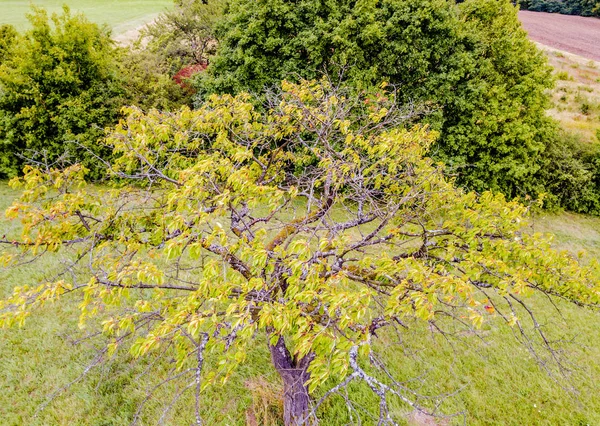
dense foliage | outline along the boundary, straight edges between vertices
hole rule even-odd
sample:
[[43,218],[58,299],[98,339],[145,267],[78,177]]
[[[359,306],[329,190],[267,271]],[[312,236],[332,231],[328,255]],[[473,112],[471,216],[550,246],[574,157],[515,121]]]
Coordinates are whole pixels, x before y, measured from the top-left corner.
[[173,72],[169,62],[163,56],[136,44],[121,48],[119,52],[118,66],[120,73],[120,81],[126,94],[124,101],[127,105],[134,105],[146,111],[154,108],[164,111],[171,111],[176,110],[185,105],[191,106],[194,92],[187,86],[179,85],[173,78]]
[[506,0],[470,0],[458,6],[451,0],[350,0],[289,2],[281,0],[233,0],[218,33],[219,49],[207,73],[200,76],[197,83],[200,99],[211,93],[236,93],[244,89],[257,93],[285,78],[314,78],[326,72],[332,80],[343,80],[359,90],[377,86],[383,81],[393,84],[399,92],[398,101],[403,104],[412,103],[423,105],[429,110],[424,120],[442,133],[433,150],[434,156],[460,169],[459,179],[463,185],[476,190],[498,190],[509,196],[538,193],[544,185],[533,178],[541,165],[538,157],[543,152],[552,127],[545,115],[547,97],[544,91],[552,85],[550,70],[544,57],[527,38],[518,21],[516,9]]
[[90,153],[103,153],[98,141],[103,135],[104,127],[115,123],[122,104],[122,90],[118,82],[113,49],[109,31],[89,22],[81,15],[74,15],[65,7],[62,15],[53,15],[50,19],[44,9],[34,8],[29,18],[32,28],[23,35],[14,37],[7,54],[0,66],[0,175],[13,176],[19,173],[26,157],[53,162],[69,153],[71,161],[83,160],[90,168],[94,169],[94,159]]
[[558,13],[571,15],[592,16],[600,16],[600,2],[597,0],[526,0],[519,3],[521,8],[533,11],[541,12]]
[[600,215],[600,145],[584,142],[574,134],[562,130],[557,132],[550,140],[543,159],[544,163],[538,172],[538,178],[545,182],[546,191],[545,206],[550,209],[563,208],[574,212]]
[[127,93],[127,103],[141,108],[146,111],[153,108],[165,111],[175,110],[184,105],[191,106],[194,90],[188,80],[195,73],[205,68],[217,45],[215,37],[215,24],[222,16],[224,7],[222,0],[177,0],[172,10],[163,13],[143,29],[138,40],[122,49],[119,64],[124,87]]
[[524,232],[527,208],[488,192],[480,196],[456,188],[444,175],[442,167],[424,156],[437,134],[422,126],[399,128],[408,113],[389,94],[357,98],[320,83],[283,84],[283,93],[271,96],[263,111],[255,108],[248,95],[212,97],[196,111],[185,108],[173,114],[132,109],[107,140],[117,156],[110,170],[120,182],[109,190],[87,187],[82,166],[48,170],[29,168],[25,176],[12,182],[24,192],[6,213],[24,224],[22,235],[5,243],[4,262],[18,264],[54,251],[65,255],[65,263],[57,264],[56,280],[15,288],[13,296],[0,304],[0,321],[6,325],[22,322],[34,307],[79,293],[81,326],[101,326],[108,341],[101,354],[147,356],[168,354],[176,362],[173,377],[197,394],[197,423],[202,424],[202,388],[223,381],[246,361],[250,346],[264,341],[284,383],[285,425],[309,424],[314,413],[309,394],[326,383],[335,386],[330,393],[346,390],[351,400],[354,382],[362,381],[380,398],[379,409],[371,414],[382,424],[396,424],[402,417],[390,404],[405,404],[422,409],[437,409],[437,399],[422,395],[408,383],[399,384],[374,354],[373,342],[381,336],[398,345],[398,357],[405,353],[403,330],[425,324],[447,337],[466,336],[495,314],[509,323],[548,368],[559,360],[526,298],[537,293],[595,307],[600,303],[597,262],[584,266],[569,255],[552,250],[549,238]]
[[0,65],[5,60],[9,58],[12,49],[17,38],[18,33],[14,27],[10,25],[4,24],[0,26]]

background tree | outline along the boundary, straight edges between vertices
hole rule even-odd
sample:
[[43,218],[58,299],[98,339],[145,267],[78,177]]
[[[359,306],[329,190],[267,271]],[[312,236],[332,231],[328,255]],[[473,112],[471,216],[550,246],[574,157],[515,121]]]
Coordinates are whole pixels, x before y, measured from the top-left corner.
[[342,0],[328,1],[314,0],[292,3],[280,0],[233,0],[217,35],[220,41],[218,52],[206,74],[199,75],[197,84],[200,98],[212,93],[235,93],[244,90],[260,93],[262,89],[286,78],[314,78],[326,72],[361,90],[388,81],[400,88],[398,100],[401,104],[424,103],[430,106],[430,114],[423,120],[442,133],[433,151],[433,156],[459,168],[460,183],[474,190],[498,190],[510,197],[530,193],[538,193],[544,184],[534,179],[549,135],[554,130],[544,112],[547,105],[545,90],[552,85],[551,70],[545,58],[527,38],[519,23],[516,8],[505,0],[471,0],[457,6],[454,1],[438,0]]
[[[397,382],[373,349],[379,336],[395,342],[406,329],[424,323],[448,337],[478,328],[488,318],[497,314],[512,326],[547,368],[562,366],[559,352],[554,351],[526,298],[537,293],[589,306],[599,305],[598,263],[583,266],[569,255],[552,250],[548,238],[523,232],[527,208],[488,192],[480,196],[457,189],[444,176],[442,167],[424,156],[436,134],[425,127],[398,128],[413,113],[398,108],[392,92],[369,98],[355,98],[326,84],[304,82],[299,85],[284,83],[282,93],[272,96],[263,113],[253,107],[248,95],[213,97],[201,108],[170,114],[132,109],[107,140],[117,153],[110,170],[120,182],[105,192],[85,185],[82,166],[48,170],[32,169],[11,184],[23,188],[23,196],[8,209],[7,216],[23,220],[23,234],[6,238],[3,260],[10,265],[55,251],[66,256],[53,281],[15,288],[13,296],[0,304],[0,321],[4,326],[22,322],[35,307],[78,293],[81,298],[81,326],[101,327],[108,343],[101,353],[141,356],[169,352],[178,368],[171,380],[180,379],[196,396],[197,423],[201,425],[203,387],[225,381],[246,359],[250,347],[260,341],[267,345],[284,385],[284,419],[286,426],[315,423],[315,411],[328,396],[348,388],[354,381],[362,381],[379,397],[379,424],[395,424],[399,421],[389,404],[407,404],[419,410],[436,410],[437,400],[419,394],[419,390]],[[320,387],[322,399],[311,400],[311,393]],[[325,382],[335,385],[323,391]]]
[[600,16],[600,3],[596,0],[567,0],[563,1],[557,0],[529,0],[526,2],[520,2],[519,4],[522,9],[541,12],[557,13],[573,15],[590,16]]
[[102,137],[105,126],[116,124],[118,112],[122,104],[122,90],[119,83],[114,51],[109,31],[89,22],[81,15],[72,15],[66,6],[61,15],[53,15],[50,19],[44,10],[36,7],[28,17],[32,28],[21,37],[16,38],[10,55],[0,64],[0,175],[13,176],[20,172],[24,163],[23,156],[41,155],[51,162],[56,160],[68,151],[74,161],[84,161],[87,167],[94,169],[94,163],[87,151],[101,153],[97,139]]
[[224,5],[224,0],[176,0],[174,10],[163,13],[151,24],[145,28],[142,37],[145,41],[145,48],[162,57],[171,67],[172,75],[185,66],[196,65],[208,65],[210,56],[215,52],[217,44],[215,30],[216,23],[223,17]]

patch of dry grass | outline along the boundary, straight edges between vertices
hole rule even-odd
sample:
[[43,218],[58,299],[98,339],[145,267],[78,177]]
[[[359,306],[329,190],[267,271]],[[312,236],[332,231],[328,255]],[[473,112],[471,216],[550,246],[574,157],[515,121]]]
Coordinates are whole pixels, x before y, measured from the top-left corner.
[[537,45],[546,52],[550,63],[555,68],[556,86],[551,94],[552,106],[548,113],[560,122],[564,130],[579,134],[583,142],[598,143],[597,132],[600,127],[600,63],[574,55],[552,49],[541,45]]
[[531,228],[533,232],[551,233],[555,235],[555,242],[558,248],[565,249],[575,254],[583,250],[591,257],[600,258],[600,218],[572,213],[561,213],[559,214],[546,214],[534,216],[531,221]]
[[263,376],[259,376],[246,380],[245,387],[250,391],[252,398],[252,404],[246,411],[246,422],[247,426],[257,426],[261,425],[268,426],[278,426],[283,416],[283,391],[282,384],[278,382],[274,383]]

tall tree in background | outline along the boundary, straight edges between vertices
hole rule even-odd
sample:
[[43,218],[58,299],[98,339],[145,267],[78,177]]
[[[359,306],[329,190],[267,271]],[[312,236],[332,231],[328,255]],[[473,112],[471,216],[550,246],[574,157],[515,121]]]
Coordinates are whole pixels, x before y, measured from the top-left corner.
[[84,160],[89,167],[94,169],[94,162],[88,152],[101,153],[98,141],[103,135],[105,126],[114,124],[122,104],[122,90],[119,83],[114,51],[109,31],[90,22],[81,15],[73,15],[66,6],[62,14],[49,16],[43,9],[35,8],[28,17],[32,27],[22,36],[15,38],[15,42],[6,58],[0,62],[0,174],[6,177],[18,174],[21,170],[24,160],[19,154],[26,157],[37,156],[37,160],[56,161],[68,151],[72,161]]
[[225,21],[218,32],[219,50],[206,74],[199,76],[197,85],[201,99],[211,93],[235,93],[244,90],[260,93],[263,88],[286,78],[315,78],[325,72],[333,79],[339,78],[360,90],[376,86],[385,80],[399,88],[399,103],[421,103],[429,106],[430,113],[424,120],[442,133],[432,152],[434,156],[459,169],[459,182],[475,190],[500,190],[508,196],[538,193],[544,185],[533,177],[541,164],[537,158],[543,153],[548,135],[554,131],[544,112],[547,101],[545,90],[552,85],[551,70],[544,57],[527,38],[518,21],[517,10],[508,0],[470,0],[457,7],[454,1],[440,0],[305,0],[297,3],[280,0],[231,0]]
[[174,74],[184,66],[199,65],[207,65],[210,57],[215,51],[217,44],[215,30],[217,22],[222,18],[225,6],[225,0],[176,0],[174,10],[163,13],[143,31],[143,37],[148,41],[145,48],[164,58],[170,65]]
[[592,16],[600,16],[600,2],[597,0],[527,0],[519,3],[519,6],[523,9],[540,12],[558,13],[571,15]]

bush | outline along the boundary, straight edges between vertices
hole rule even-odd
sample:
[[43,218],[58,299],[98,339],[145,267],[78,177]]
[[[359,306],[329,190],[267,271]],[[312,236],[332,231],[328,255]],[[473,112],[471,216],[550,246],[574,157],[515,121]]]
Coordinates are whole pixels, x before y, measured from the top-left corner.
[[169,64],[159,55],[154,52],[138,47],[123,48],[119,61],[119,67],[123,86],[126,93],[127,103],[135,105],[146,111],[154,108],[164,111],[174,111],[185,105],[191,106],[193,91],[188,87],[182,87],[174,81]]
[[569,73],[565,71],[561,71],[557,73],[556,76],[558,80],[567,81],[573,81],[574,79],[573,77],[568,74]]
[[580,112],[585,115],[589,115],[591,107],[589,103],[585,102],[583,102],[580,106]]
[[545,203],[546,208],[563,208],[579,213],[600,214],[600,144],[586,144],[576,135],[562,131],[556,133],[555,137],[551,138],[544,157],[544,164],[538,173],[538,178],[545,182],[549,195]]
[[10,36],[16,41],[9,54],[0,66],[0,176],[12,176],[19,173],[25,161],[18,153],[51,163],[65,158],[64,153],[68,152],[72,160],[82,160],[90,169],[95,170],[96,162],[91,154],[105,153],[97,141],[103,135],[105,126],[116,122],[122,99],[123,92],[119,82],[114,51],[108,30],[89,22],[81,14],[73,15],[66,6],[60,16],[55,14],[50,19],[44,9],[34,8],[28,17],[32,28],[21,37]]
[[531,180],[540,166],[538,158],[544,148],[551,126],[544,112],[547,102],[545,91],[552,83],[551,71],[544,57],[527,38],[518,21],[516,9],[506,1],[490,0],[470,0],[458,6],[452,1],[440,0],[327,1],[315,0],[293,3],[280,0],[232,0],[229,6],[229,12],[216,35],[220,42],[217,54],[206,74],[199,75],[197,83],[199,100],[212,93],[236,93],[243,90],[258,92],[282,79],[295,77],[314,78],[326,71],[333,80],[342,80],[360,91],[387,81],[397,88],[399,102],[426,105],[431,112],[425,120],[442,134],[432,154],[461,170],[459,179],[462,184],[476,190],[492,189],[513,196],[538,190],[539,184]]

